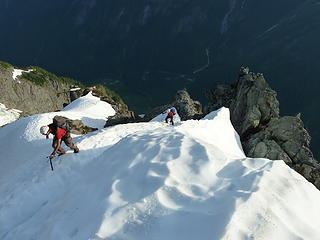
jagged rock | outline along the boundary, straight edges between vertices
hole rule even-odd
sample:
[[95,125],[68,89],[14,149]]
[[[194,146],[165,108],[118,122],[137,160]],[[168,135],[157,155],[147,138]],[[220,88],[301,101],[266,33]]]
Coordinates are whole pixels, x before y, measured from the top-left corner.
[[231,103],[234,98],[235,94],[235,89],[234,85],[222,84],[218,84],[215,89],[206,89],[205,93],[206,97],[208,100],[208,105],[204,107],[204,112],[210,112],[223,106],[231,108],[230,107]]
[[129,112],[133,115],[128,116],[127,114],[117,114],[114,116],[109,117],[104,127],[107,127],[116,125],[121,124],[132,123],[137,121],[135,117],[133,112]]
[[242,136],[249,134],[256,129],[273,118],[279,117],[279,103],[276,97],[276,92],[271,89],[265,80],[262,74],[257,74],[249,72],[248,68],[241,68],[241,69],[237,83],[232,85],[218,85],[215,90],[206,91],[206,95],[210,103],[207,108],[208,112],[215,110],[223,106],[230,108],[231,119],[237,132]]
[[83,97],[83,92],[86,91],[81,88],[77,86],[72,85],[70,91],[70,100],[73,101],[81,97],[82,95]]
[[174,103],[171,105],[176,108],[180,117],[182,121],[190,119],[202,114],[202,106],[200,102],[198,101],[192,100],[187,90],[179,90],[176,94]]
[[320,188],[320,164],[318,163],[299,163],[301,164],[296,164],[291,167],[294,169],[307,179],[309,181],[315,185],[319,190]]
[[[314,161],[312,153],[309,149],[311,138],[310,136],[304,127],[301,119],[297,117],[291,117],[287,116],[280,118],[275,118],[271,120],[268,123],[265,128],[256,133],[252,135],[248,139],[243,141],[243,145],[245,150],[249,156],[259,157],[263,157],[271,159],[281,159],[288,163],[297,164],[301,162],[310,162]],[[260,147],[264,144],[268,150],[264,152],[262,147]]]
[[202,107],[201,103],[198,101],[192,100],[188,92],[184,89],[185,90],[178,90],[176,94],[173,102],[165,105],[159,106],[153,109],[148,113],[146,115],[143,120],[148,121],[160,114],[162,113],[169,108],[174,107],[176,108],[181,120],[196,119],[202,116],[203,116]]
[[71,133],[79,135],[86,134],[90,132],[92,132],[98,130],[97,128],[93,128],[85,125],[81,120],[71,120],[70,123],[71,130],[70,131]]
[[307,179],[320,189],[320,165],[314,158],[312,153],[309,149],[311,138],[304,126],[300,116],[292,117],[288,116],[284,117],[280,117],[279,110],[279,103],[276,97],[276,92],[270,88],[262,74],[257,74],[250,72],[248,68],[241,68],[238,80],[235,84],[219,84],[216,89],[206,91],[206,95],[209,101],[206,111],[207,113],[223,106],[230,108],[231,120],[237,132],[239,133],[245,153],[248,157],[267,158],[273,160],[283,160],[291,167],[299,172]]

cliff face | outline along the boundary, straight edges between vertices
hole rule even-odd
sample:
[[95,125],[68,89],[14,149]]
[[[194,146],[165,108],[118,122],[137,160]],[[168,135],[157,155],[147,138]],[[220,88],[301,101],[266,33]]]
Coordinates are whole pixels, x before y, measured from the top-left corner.
[[314,158],[310,148],[311,137],[305,128],[303,122],[300,118],[300,115],[294,117],[290,116],[280,117],[279,103],[276,96],[276,92],[270,88],[262,74],[257,74],[250,72],[248,68],[241,68],[239,78],[235,84],[225,85],[218,85],[215,89],[207,90],[206,94],[210,104],[206,108],[207,113],[223,106],[230,108],[231,120],[235,128],[240,135],[244,150],[247,156],[257,158],[268,158],[272,160],[282,159],[290,166],[302,174],[307,179],[320,189],[320,165]]
[[[58,111],[75,99],[82,96],[91,91],[102,100],[110,103],[118,114],[129,115],[130,113],[127,106],[118,95],[102,85],[91,87],[86,87],[80,83],[71,79],[57,76],[38,67],[30,67],[27,69],[19,71],[9,64],[0,62],[0,84],[1,88],[0,103],[5,105],[8,108],[20,109],[22,112],[20,116],[23,117],[35,114],[49,112]],[[21,75],[16,76],[16,75],[16,73],[20,71]]]
[[[41,69],[37,68],[32,69],[32,72],[28,73],[26,72],[14,79],[13,77],[14,67],[10,66],[0,66],[0,84],[1,86],[0,103],[4,104],[9,108],[14,108],[23,111],[21,115],[26,116],[34,114],[55,111],[62,109],[64,105],[70,103],[70,93],[69,91],[71,84],[64,83],[57,77],[52,74],[52,75]],[[41,79],[41,82],[36,82],[36,79]]]

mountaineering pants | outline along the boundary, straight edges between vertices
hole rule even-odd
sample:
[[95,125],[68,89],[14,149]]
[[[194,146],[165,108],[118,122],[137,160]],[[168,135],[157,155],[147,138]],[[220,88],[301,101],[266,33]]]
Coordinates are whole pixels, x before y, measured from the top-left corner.
[[[78,147],[74,144],[70,135],[70,133],[67,133],[61,140],[71,149],[75,151],[73,152],[79,152],[79,151]],[[65,150],[60,146],[58,150],[58,154],[63,153],[65,153]],[[56,146],[56,137],[54,137],[52,145],[53,148],[57,147]]]
[[174,124],[173,119],[173,115],[172,117],[168,115],[167,116],[165,119],[166,123],[168,123],[168,120],[170,117],[170,121],[173,126]]

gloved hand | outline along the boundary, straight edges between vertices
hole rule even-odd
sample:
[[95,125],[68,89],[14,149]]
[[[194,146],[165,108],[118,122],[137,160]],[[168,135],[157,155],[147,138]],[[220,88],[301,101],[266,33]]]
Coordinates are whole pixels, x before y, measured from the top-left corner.
[[52,154],[48,157],[51,159],[53,159],[55,156],[55,154]]

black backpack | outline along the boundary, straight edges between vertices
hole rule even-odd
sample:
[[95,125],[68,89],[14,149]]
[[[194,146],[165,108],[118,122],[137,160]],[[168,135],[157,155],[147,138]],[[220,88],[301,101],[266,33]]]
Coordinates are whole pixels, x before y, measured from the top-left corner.
[[66,130],[68,132],[70,132],[72,124],[72,120],[67,118],[63,116],[58,116],[58,115],[53,118],[53,125],[56,127],[62,128]]

